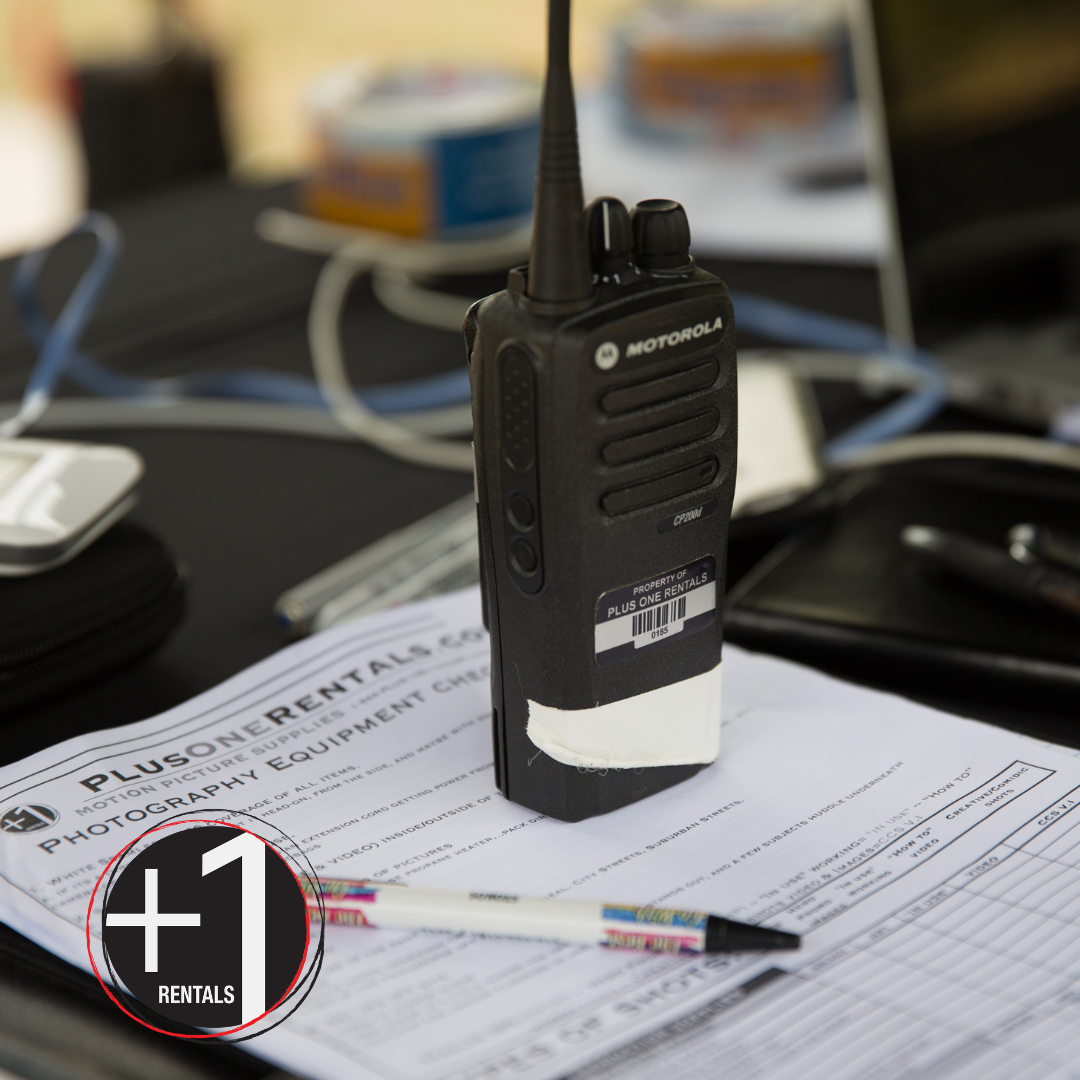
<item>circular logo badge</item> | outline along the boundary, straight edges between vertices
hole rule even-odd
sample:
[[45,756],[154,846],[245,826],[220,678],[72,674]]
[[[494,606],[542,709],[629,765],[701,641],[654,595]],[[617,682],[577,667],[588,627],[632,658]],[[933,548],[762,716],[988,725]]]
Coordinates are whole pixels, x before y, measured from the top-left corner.
[[604,371],[609,370],[615,366],[619,359],[620,355],[619,347],[613,342],[608,341],[603,343],[596,349],[594,357],[597,367]]
[[52,808],[41,804],[24,804],[11,807],[0,817],[0,831],[9,834],[13,834],[37,832],[49,828],[59,820],[60,814]]
[[309,924],[304,895],[292,869],[277,851],[253,833],[235,827],[213,824],[165,831],[126,862],[111,882],[102,907],[102,951],[115,980],[148,1009],[169,1021],[198,1028],[236,1029],[262,1018],[285,1001],[304,966],[309,940]]

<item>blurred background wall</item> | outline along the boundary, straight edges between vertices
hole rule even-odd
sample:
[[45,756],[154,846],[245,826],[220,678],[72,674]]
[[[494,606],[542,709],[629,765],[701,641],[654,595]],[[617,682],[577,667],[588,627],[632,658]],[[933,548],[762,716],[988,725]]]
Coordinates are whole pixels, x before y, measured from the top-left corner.
[[[498,64],[537,74],[542,70],[545,0],[176,0],[175,6],[219,61],[227,144],[234,174],[245,179],[271,179],[296,172],[304,164],[307,147],[302,109],[302,89],[317,72],[362,54],[389,60],[447,60]],[[64,66],[146,56],[153,45],[160,10],[154,0],[0,0],[0,98],[62,98]],[[574,66],[581,85],[602,80],[608,66],[610,30],[643,0],[575,0]],[[692,0],[705,6],[762,7],[776,0]],[[836,8],[842,0],[805,0],[811,8]]]

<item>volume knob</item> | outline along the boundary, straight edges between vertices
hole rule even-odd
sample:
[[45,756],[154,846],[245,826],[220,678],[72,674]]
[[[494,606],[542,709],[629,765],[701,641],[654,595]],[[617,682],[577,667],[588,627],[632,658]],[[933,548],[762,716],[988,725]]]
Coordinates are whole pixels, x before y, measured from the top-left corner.
[[685,209],[677,202],[666,199],[650,199],[637,203],[630,213],[630,222],[633,239],[634,261],[640,268],[648,270],[673,269],[691,265],[690,249],[690,231]]
[[586,226],[593,270],[603,282],[611,279],[620,280],[619,275],[631,272],[630,256],[632,243],[630,219],[626,207],[620,200],[609,197],[598,197],[590,202],[586,208]]

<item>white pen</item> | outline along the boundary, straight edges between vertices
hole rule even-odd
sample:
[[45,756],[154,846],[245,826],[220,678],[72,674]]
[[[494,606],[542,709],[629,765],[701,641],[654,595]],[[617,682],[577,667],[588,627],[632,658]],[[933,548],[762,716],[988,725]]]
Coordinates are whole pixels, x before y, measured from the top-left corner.
[[797,935],[734,921],[705,913],[563,900],[529,898],[490,892],[461,892],[426,889],[375,881],[321,880],[317,889],[305,883],[303,887],[311,918],[318,919],[322,910],[327,922],[386,929],[416,929],[534,939],[672,953],[707,953],[799,948],[800,939]]

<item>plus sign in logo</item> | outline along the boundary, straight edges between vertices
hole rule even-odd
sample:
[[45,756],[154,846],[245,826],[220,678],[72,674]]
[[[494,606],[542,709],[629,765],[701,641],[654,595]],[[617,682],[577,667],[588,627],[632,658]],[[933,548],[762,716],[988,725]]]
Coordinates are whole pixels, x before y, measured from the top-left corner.
[[[124,852],[100,882],[100,955],[120,998],[108,992],[128,1014],[149,1026],[190,1037],[190,1028],[250,1037],[288,1014],[303,998],[294,992],[303,984],[310,943],[309,915],[297,873],[277,848],[252,831],[225,824],[180,821],[147,834]],[[308,966],[306,981],[313,982],[315,971]]]
[[59,820],[59,813],[52,808],[44,805],[23,804],[11,807],[0,816],[0,831],[10,834],[16,834],[34,832],[49,828]]

